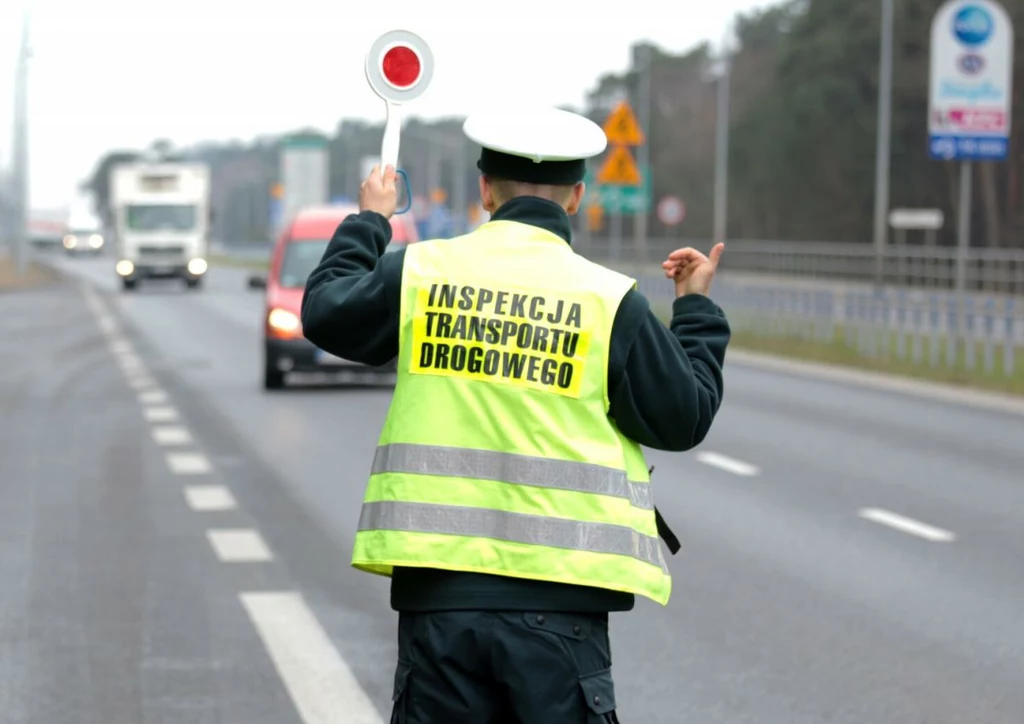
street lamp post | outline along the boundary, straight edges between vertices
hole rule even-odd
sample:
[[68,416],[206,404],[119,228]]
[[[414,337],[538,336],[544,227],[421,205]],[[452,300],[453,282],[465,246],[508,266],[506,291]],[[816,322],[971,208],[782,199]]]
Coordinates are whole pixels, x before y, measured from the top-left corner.
[[891,147],[891,108],[893,61],[893,44],[894,4],[893,0],[882,0],[878,105],[874,223],[875,283],[879,285],[884,282],[884,260],[887,241],[887,221],[889,202],[889,186]]
[[717,83],[716,136],[714,183],[714,214],[713,235],[715,243],[725,241],[727,231],[728,161],[730,126],[731,59],[727,50],[720,63],[720,71]]
[[28,246],[28,205],[29,201],[27,131],[27,88],[28,62],[30,57],[29,38],[30,12],[26,6],[23,15],[21,43],[16,66],[14,97],[13,137],[12,142],[13,149],[12,190],[14,198],[14,234],[13,255],[17,274],[24,274],[27,266]]
[[[645,43],[641,48],[642,62],[638,97],[638,120],[644,136],[644,143],[637,148],[638,165],[642,174],[651,174],[650,165],[650,145],[652,141],[652,82],[653,46]],[[648,199],[636,214],[634,232],[637,258],[642,264],[647,262],[647,246],[648,222],[652,200]],[[648,193],[653,194],[653,175]]]

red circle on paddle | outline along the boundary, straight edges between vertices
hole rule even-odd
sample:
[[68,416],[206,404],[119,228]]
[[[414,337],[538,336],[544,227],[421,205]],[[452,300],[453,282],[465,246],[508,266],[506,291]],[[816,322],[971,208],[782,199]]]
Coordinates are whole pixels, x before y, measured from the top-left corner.
[[395,46],[386,52],[382,61],[382,72],[385,79],[393,85],[399,88],[408,88],[415,84],[421,73],[422,68],[420,59],[417,53],[407,46]]

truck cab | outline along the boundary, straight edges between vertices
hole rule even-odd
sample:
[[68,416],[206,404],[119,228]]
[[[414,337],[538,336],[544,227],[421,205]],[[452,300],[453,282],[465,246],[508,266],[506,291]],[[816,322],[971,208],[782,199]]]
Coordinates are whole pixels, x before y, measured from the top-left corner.
[[208,168],[204,164],[166,162],[162,163],[121,165],[113,169],[112,200],[116,238],[116,271],[125,290],[132,290],[143,280],[166,278],[180,278],[190,290],[199,288],[207,270],[210,180]]

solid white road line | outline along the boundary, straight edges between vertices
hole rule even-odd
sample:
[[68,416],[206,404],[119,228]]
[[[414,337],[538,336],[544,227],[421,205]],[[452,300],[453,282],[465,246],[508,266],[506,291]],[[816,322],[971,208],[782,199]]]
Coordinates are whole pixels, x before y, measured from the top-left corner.
[[258,532],[251,529],[219,529],[207,531],[207,537],[217,556],[223,562],[263,562],[273,560],[273,556],[269,549]]
[[139,393],[138,397],[140,404],[153,405],[160,405],[166,403],[168,398],[167,393],[159,389],[154,389]]
[[696,453],[695,458],[698,462],[715,467],[739,476],[756,476],[760,471],[756,466],[726,456],[718,453],[706,451]]
[[174,408],[167,406],[149,407],[143,409],[143,414],[146,420],[150,422],[171,422],[177,420],[178,416],[177,412]]
[[191,435],[187,429],[183,427],[174,425],[153,426],[151,433],[154,440],[158,445],[168,446],[185,445],[191,443],[192,439]]
[[166,462],[172,473],[178,475],[196,475],[207,474],[211,472],[213,468],[207,457],[201,453],[191,452],[174,452],[166,454]]
[[230,490],[223,486],[186,486],[184,492],[187,503],[193,510],[203,512],[234,510],[237,506]]
[[239,597],[265,646],[304,724],[382,724],[382,719],[324,630],[300,594],[292,592],[242,592]]
[[110,340],[109,344],[111,349],[115,355],[123,355],[132,353],[132,348],[129,342],[122,338],[115,338]]
[[952,542],[956,537],[954,533],[938,528],[929,525],[886,510],[869,508],[860,510],[859,516],[876,523],[890,527],[899,531],[920,537],[933,542]]

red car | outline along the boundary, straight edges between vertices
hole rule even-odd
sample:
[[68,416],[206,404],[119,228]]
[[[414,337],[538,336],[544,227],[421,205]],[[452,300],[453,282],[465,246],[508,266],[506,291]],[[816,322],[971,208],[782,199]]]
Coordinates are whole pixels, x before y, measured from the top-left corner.
[[[392,375],[395,371],[395,361],[379,367],[372,367],[339,358],[320,350],[303,337],[300,318],[301,304],[307,278],[320,262],[328,242],[342,220],[347,216],[358,211],[357,207],[340,205],[308,208],[299,212],[278,238],[273,250],[266,279],[250,277],[250,286],[266,288],[264,319],[264,388],[268,390],[283,388],[286,374],[290,372],[329,371],[369,371]],[[388,252],[417,241],[415,227],[411,219],[401,216],[392,218],[392,240]]]

